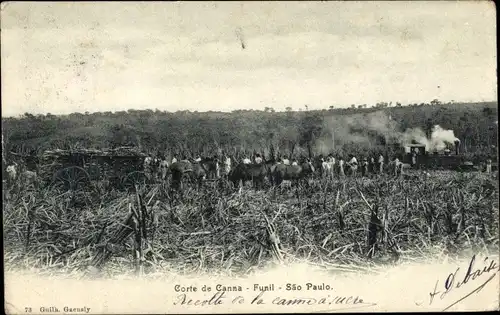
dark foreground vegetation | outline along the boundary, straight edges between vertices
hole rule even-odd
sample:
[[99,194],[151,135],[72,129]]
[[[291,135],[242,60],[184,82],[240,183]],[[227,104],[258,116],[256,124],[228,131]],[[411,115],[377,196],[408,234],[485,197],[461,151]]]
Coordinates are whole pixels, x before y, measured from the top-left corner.
[[90,267],[101,269],[108,277],[140,270],[146,273],[174,270],[179,273],[208,272],[242,274],[263,267],[274,261],[294,262],[303,261],[326,267],[341,266],[355,270],[361,266],[397,263],[401,261],[424,258],[430,255],[457,255],[465,250],[488,252],[498,252],[498,181],[487,173],[435,172],[427,177],[396,178],[385,175],[375,178],[349,178],[342,180],[318,179],[291,189],[270,188],[258,191],[248,188],[238,191],[220,182],[208,182],[200,189],[188,188],[176,196],[163,184],[138,186],[138,193],[104,190],[100,182],[94,183],[94,190],[62,191],[48,188],[34,190],[14,188],[4,192],[4,259],[7,270],[28,268],[42,274],[67,273],[83,271]]

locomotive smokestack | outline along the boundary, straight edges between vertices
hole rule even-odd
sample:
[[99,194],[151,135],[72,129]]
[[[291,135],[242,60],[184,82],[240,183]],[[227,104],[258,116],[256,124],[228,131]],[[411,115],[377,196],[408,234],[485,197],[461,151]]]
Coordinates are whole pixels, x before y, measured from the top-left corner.
[[456,155],[459,155],[459,150],[460,140],[458,138],[454,141],[455,147],[455,151]]

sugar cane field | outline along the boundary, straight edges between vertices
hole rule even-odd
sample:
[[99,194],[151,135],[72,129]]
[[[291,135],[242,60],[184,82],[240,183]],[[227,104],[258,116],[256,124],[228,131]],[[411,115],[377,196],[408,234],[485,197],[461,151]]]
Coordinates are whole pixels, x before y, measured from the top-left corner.
[[390,173],[367,176],[326,177],[314,176],[290,186],[266,186],[258,190],[247,183],[238,188],[225,179],[206,181],[200,186],[187,184],[180,191],[172,190],[170,181],[139,182],[127,189],[115,189],[103,181],[92,181],[88,187],[69,189],[60,186],[26,187],[21,185],[4,188],[4,257],[6,270],[29,269],[41,274],[96,272],[105,277],[137,273],[153,275],[171,271],[183,274],[201,273],[246,274],[276,263],[305,262],[333,269],[364,270],[376,266],[423,259],[429,255],[458,255],[464,252],[498,252],[498,182],[493,174],[482,172],[458,172],[450,170],[410,171],[411,175],[395,176]]

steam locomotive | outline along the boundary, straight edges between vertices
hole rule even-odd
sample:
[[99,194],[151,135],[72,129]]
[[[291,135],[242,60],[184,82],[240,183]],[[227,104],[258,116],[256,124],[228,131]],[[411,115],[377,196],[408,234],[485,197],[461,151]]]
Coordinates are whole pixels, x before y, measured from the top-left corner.
[[430,152],[426,150],[426,145],[418,143],[413,143],[400,148],[400,150],[404,150],[401,155],[403,156],[403,163],[411,164],[413,167],[423,169],[446,170],[444,169],[460,171],[474,171],[479,169],[479,165],[475,165],[472,161],[468,160],[464,155],[460,154],[460,141],[456,140],[454,143],[453,151],[448,147],[440,152],[436,150]]

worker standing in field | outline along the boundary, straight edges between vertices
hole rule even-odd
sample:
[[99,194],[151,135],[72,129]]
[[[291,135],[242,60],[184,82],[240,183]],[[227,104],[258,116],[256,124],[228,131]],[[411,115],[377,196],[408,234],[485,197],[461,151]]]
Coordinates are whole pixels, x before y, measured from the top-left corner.
[[330,153],[327,158],[328,170],[328,174],[332,179],[334,176],[335,163],[336,164],[335,158],[332,153]]
[[325,160],[322,155],[320,155],[319,160],[321,167],[321,174],[323,177],[327,177],[329,169],[328,168],[328,164]]
[[356,176],[357,172],[358,164],[358,162],[355,156],[354,155],[350,155],[351,159],[349,160],[348,164],[350,167],[350,171],[351,175]]
[[375,173],[376,171],[376,166],[375,159],[372,155],[372,157],[370,157],[369,166],[369,172],[371,173]]
[[168,165],[169,167],[166,157],[162,156],[161,158],[160,165],[159,169],[160,169],[161,180],[165,180],[167,175]]
[[229,175],[229,174],[231,170],[231,158],[229,156],[225,156],[224,161],[224,172],[223,172],[225,176]]
[[251,160],[250,159],[245,157],[243,160],[243,164],[251,164]]
[[363,177],[367,175],[369,171],[369,165],[368,161],[366,157],[364,157],[362,162],[361,169],[361,174]]
[[293,166],[297,166],[298,164],[298,163],[296,158],[294,158],[291,165]]
[[489,159],[486,162],[486,173],[490,174],[492,171],[492,161],[493,160]]
[[7,166],[6,171],[7,175],[7,180],[9,185],[13,185],[16,182],[17,178],[17,170],[18,166],[16,162],[11,163],[13,164]]
[[160,176],[160,160],[156,154],[155,153],[152,157],[151,170],[151,174],[153,179],[157,180]]
[[343,177],[345,176],[344,165],[345,163],[342,157],[340,157],[339,160],[339,176]]
[[378,170],[379,174],[382,174],[383,173],[384,163],[384,156],[381,154],[380,153],[378,160]]
[[284,156],[283,159],[283,164],[286,165],[290,165],[290,162],[288,158],[286,157],[288,156]]
[[394,166],[394,175],[397,176],[398,176],[398,173],[400,173],[400,168],[402,163],[400,161],[398,157],[395,157],[394,162],[393,160]]
[[336,162],[336,160],[333,154],[331,152],[328,159],[329,164],[330,162],[332,166],[334,166]]
[[144,168],[144,172],[147,179],[150,180],[152,179],[152,172],[151,165],[153,161],[151,157],[149,155],[145,157],[143,166]]
[[171,162],[172,164],[177,162],[177,157],[178,156],[174,155]]
[[412,150],[411,159],[412,163],[411,161],[412,167],[414,167],[415,168],[417,164],[417,154],[414,150],[413,152]]
[[262,163],[262,159],[261,155],[257,153],[255,156],[255,164],[260,164]]
[[220,178],[221,171],[221,167],[219,161],[220,161],[218,156],[216,155],[214,155],[212,159],[215,164],[215,176],[216,178]]

